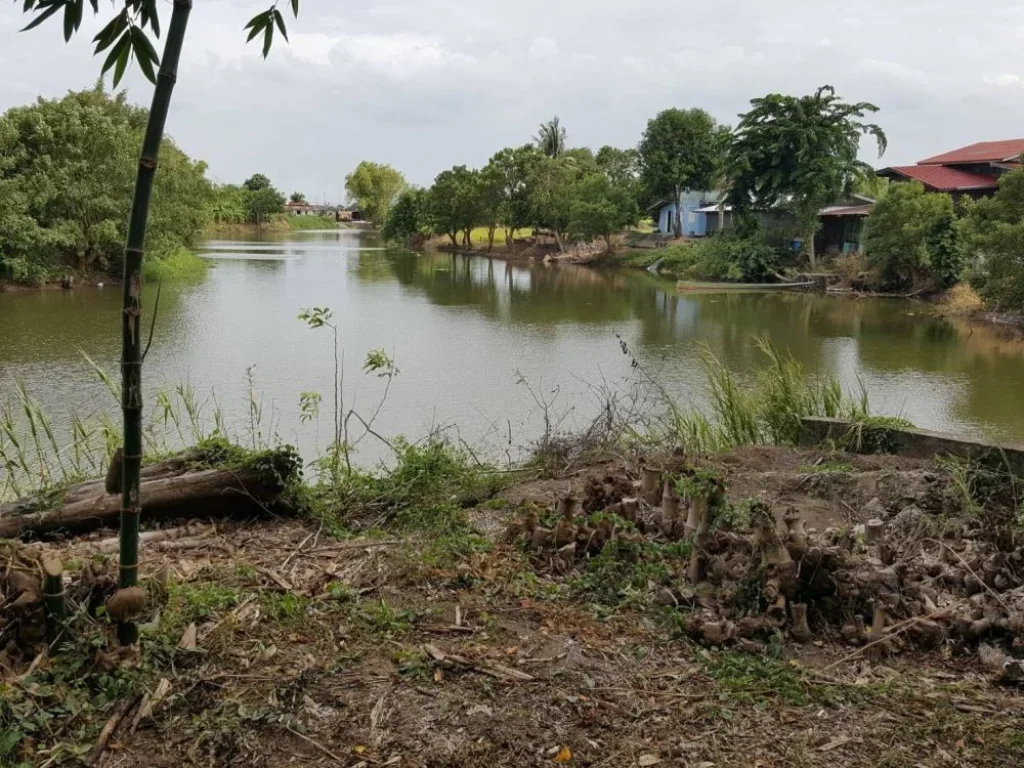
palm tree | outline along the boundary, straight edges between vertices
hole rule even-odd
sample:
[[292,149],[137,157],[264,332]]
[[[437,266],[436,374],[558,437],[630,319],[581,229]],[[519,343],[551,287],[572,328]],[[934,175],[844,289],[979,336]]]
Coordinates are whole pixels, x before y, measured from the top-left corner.
[[549,157],[556,158],[564,151],[566,146],[567,132],[565,128],[561,126],[559,118],[556,114],[550,121],[540,124],[538,133],[533,139],[541,151]]

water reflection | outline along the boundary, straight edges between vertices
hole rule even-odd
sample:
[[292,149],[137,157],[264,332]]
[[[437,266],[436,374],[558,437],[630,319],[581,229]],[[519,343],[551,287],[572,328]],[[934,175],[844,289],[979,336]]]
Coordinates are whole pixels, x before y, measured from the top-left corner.
[[[295,318],[300,308],[314,305],[334,308],[346,354],[346,403],[373,404],[383,384],[357,373],[367,350],[383,347],[394,354],[402,371],[378,424],[380,432],[418,436],[439,423],[457,423],[467,440],[484,436],[492,445],[527,440],[540,418],[532,395],[518,382],[520,373],[536,390],[551,394],[581,424],[597,406],[589,383],[622,381],[632,372],[615,335],[680,398],[700,403],[703,393],[700,353],[704,347],[743,377],[763,361],[751,338],[758,334],[791,351],[812,372],[837,372],[851,390],[864,384],[878,409],[904,414],[923,426],[1024,439],[1024,417],[1012,400],[1024,378],[1024,346],[1003,339],[991,329],[934,317],[924,303],[768,293],[679,294],[671,283],[644,273],[384,249],[373,233],[341,230],[266,236],[253,241],[211,240],[202,250],[215,266],[204,283],[165,287],[145,381],[148,395],[186,380],[205,397],[214,392],[229,421],[248,421],[246,371],[251,365],[267,411],[275,412],[273,431],[309,451],[316,447],[316,429],[297,420],[298,394],[308,390],[330,391],[333,368],[329,334],[307,330]],[[117,408],[82,359],[81,350],[113,372],[117,363],[119,286],[97,290],[0,293],[0,396],[11,393],[14,381],[24,381],[60,424],[68,422],[70,412]],[[152,287],[146,287],[146,308],[152,306]]]

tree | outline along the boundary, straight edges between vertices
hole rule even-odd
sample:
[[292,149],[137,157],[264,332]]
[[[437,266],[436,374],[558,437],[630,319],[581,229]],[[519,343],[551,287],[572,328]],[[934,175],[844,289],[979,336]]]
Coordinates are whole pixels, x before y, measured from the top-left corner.
[[439,173],[429,191],[426,208],[436,234],[445,234],[449,237],[453,248],[459,248],[458,236],[461,231],[463,235],[463,247],[471,247],[470,234],[478,219],[479,213],[478,182],[478,172],[461,165]]
[[243,182],[243,186],[250,192],[257,192],[272,187],[271,179],[262,173],[256,173]]
[[416,187],[407,189],[400,194],[383,225],[381,231],[383,238],[390,242],[410,241],[422,234],[426,234],[430,230],[426,208],[427,191]]
[[604,238],[609,254],[613,249],[611,235],[636,222],[639,216],[639,211],[635,199],[626,187],[614,185],[604,173],[592,173],[582,178],[576,183],[570,208],[569,236],[586,241],[591,241],[599,237]]
[[534,167],[529,186],[531,209],[531,217],[536,225],[549,230],[554,238],[559,251],[564,250],[572,221],[572,207],[575,197],[575,184],[584,174],[580,172],[580,165],[574,157],[551,158],[543,155]]
[[[35,104],[11,109],[0,118],[0,184],[6,201],[17,199],[17,207],[6,207],[0,217],[0,276],[39,282],[60,269],[121,271],[137,146],[146,122],[146,111],[128,104],[124,93],[110,95],[99,86],[52,100],[39,99]],[[205,175],[206,163],[193,161],[166,138],[161,146],[162,172],[154,182],[152,211],[147,234],[147,247],[157,260],[194,243],[195,234],[206,225],[212,210],[212,188]]]
[[709,190],[718,181],[722,168],[728,129],[719,125],[711,115],[702,109],[672,109],[663,111],[649,121],[638,148],[643,183],[655,195],[669,199],[677,205],[673,229],[676,237],[682,237],[682,220],[679,202],[685,190]]
[[852,189],[857,180],[872,172],[871,167],[857,158],[862,135],[875,136],[880,158],[886,148],[886,137],[880,126],[862,121],[866,115],[878,111],[878,107],[867,102],[847,103],[836,95],[833,87],[826,85],[817,89],[814,94],[800,97],[772,94],[751,100],[752,109],[741,116],[730,148],[727,172],[731,185],[729,200],[738,214],[746,211],[787,210],[795,216],[805,237],[811,267],[815,269],[814,234],[819,225],[818,215],[821,209]]
[[[177,73],[177,68],[193,0],[174,0],[163,56],[158,55],[146,31],[158,38],[161,32],[158,0],[126,0],[113,18],[94,38],[96,54],[109,50],[101,71],[114,70],[114,87],[118,84],[130,60],[134,58],[143,73],[155,87],[142,145],[127,232],[124,262],[121,323],[122,351],[122,407],[124,423],[123,468],[121,474],[122,509],[121,513],[119,590],[136,587],[138,575],[138,530],[141,507],[140,478],[142,455],[142,399],[141,378],[142,356],[141,310],[142,266],[151,197],[166,120]],[[65,41],[69,40],[80,27],[85,8],[84,0],[22,0],[23,12],[36,14],[26,29],[34,28],[61,11]],[[287,40],[285,20],[275,3],[269,9],[255,15],[244,28],[249,29],[248,42],[262,35],[264,58],[270,52],[276,27]],[[131,616],[118,623],[119,640],[125,645],[137,640],[137,628]],[[293,15],[298,15],[299,0],[290,0]],[[99,0],[89,0],[93,13],[99,13]],[[159,79],[153,70],[159,65]]]
[[385,221],[391,208],[398,196],[408,186],[402,174],[391,166],[363,161],[345,178],[345,188],[350,198],[357,203],[366,218],[379,225]]
[[500,179],[500,198],[498,220],[504,227],[506,246],[511,247],[516,231],[530,225],[531,213],[528,187],[531,176],[540,156],[538,151],[533,145],[525,145],[517,148],[505,148],[493,155],[484,169],[484,173]]
[[867,220],[864,241],[869,261],[887,287],[903,288],[930,283],[937,288],[945,288],[958,280],[962,266],[961,252],[957,241],[956,218],[953,201],[948,194],[928,193],[919,182],[892,184],[885,198],[876,204]]
[[595,157],[597,166],[615,186],[633,190],[639,182],[641,173],[641,166],[640,155],[637,149],[620,149],[609,145],[605,145],[600,148]]
[[272,184],[255,190],[249,189],[245,196],[246,216],[248,222],[261,226],[268,221],[271,216],[281,212],[284,202],[284,197]]
[[559,117],[555,115],[551,120],[540,124],[537,135],[533,137],[534,142],[542,153],[551,158],[558,158],[566,148],[567,132],[561,125]]
[[[488,234],[488,252],[493,249],[494,236],[504,210],[504,178],[499,168],[489,164],[477,173],[476,184],[478,203],[478,223],[487,228]],[[506,237],[506,245],[510,244]]]
[[999,310],[1024,310],[1024,170],[1017,169],[1000,177],[998,190],[993,196],[966,205],[961,232],[964,249],[970,260],[969,272],[971,284],[976,288],[987,303]]
[[296,191],[292,193],[289,198],[289,202],[296,204],[306,204],[306,199],[305,195],[301,192]]

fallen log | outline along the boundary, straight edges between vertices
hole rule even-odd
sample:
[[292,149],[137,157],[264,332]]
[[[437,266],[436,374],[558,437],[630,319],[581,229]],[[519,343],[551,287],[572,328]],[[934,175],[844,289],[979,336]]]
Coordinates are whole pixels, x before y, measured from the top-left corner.
[[[243,516],[266,512],[279,499],[285,478],[279,473],[261,469],[212,469],[153,477],[144,477],[141,486],[142,509],[141,522],[172,518],[197,518]],[[29,506],[30,511],[16,511],[27,507],[21,502],[15,502],[9,514],[0,509],[0,539],[19,537],[29,533],[44,534],[58,531],[77,534],[116,524],[120,513],[121,499],[119,494],[107,495],[101,481],[71,488],[58,505],[50,509],[40,510]]]

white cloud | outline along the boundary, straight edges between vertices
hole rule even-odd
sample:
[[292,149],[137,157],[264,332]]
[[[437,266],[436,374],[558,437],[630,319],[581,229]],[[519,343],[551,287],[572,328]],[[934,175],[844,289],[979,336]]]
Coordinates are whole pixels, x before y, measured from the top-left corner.
[[[747,0],[727,4],[666,3],[661,0],[515,0],[387,0],[362,6],[330,0],[302,0],[300,18],[290,21],[291,46],[280,40],[266,62],[255,45],[246,45],[241,28],[251,14],[266,7],[265,0],[205,0],[193,9],[168,128],[188,153],[207,159],[218,178],[236,180],[260,169],[285,188],[335,194],[345,174],[362,158],[391,162],[416,182],[426,183],[441,169],[456,163],[480,164],[499,147],[527,142],[539,122],[557,113],[568,128],[570,143],[634,145],[649,117],[668,107],[701,106],[731,125],[751,98],[770,91],[804,93],[829,82],[848,100],[868,100],[882,107],[876,118],[890,136],[887,163],[909,162],[975,140],[1020,135],[1024,111],[1019,89],[1024,83],[1024,9],[1012,0],[991,0],[984,13],[954,0],[864,0],[844,18],[827,3],[781,0],[768,4]],[[57,22],[20,35],[25,18],[11,5],[0,15],[0,109],[92,84],[101,63],[91,56],[89,40],[104,19],[83,24],[82,36],[65,45]],[[151,87],[134,71],[125,80],[133,98],[147,103]],[[865,144],[865,159],[875,160]]]

